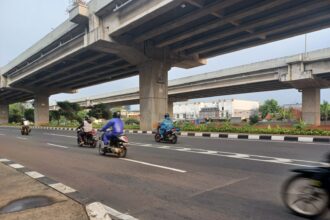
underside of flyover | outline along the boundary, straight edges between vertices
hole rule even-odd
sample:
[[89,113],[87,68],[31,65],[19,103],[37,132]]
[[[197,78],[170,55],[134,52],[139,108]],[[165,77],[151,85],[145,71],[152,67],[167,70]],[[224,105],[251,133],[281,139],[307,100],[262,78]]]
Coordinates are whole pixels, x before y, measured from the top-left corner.
[[330,26],[330,1],[324,0],[248,0],[186,0],[182,1],[174,1],[173,6],[161,14],[155,13],[156,19],[151,15],[144,21],[133,24],[112,33],[111,36],[118,39],[127,39],[127,42],[133,42],[137,43],[148,42],[152,44],[157,48],[166,48],[175,53],[187,55],[197,55],[202,58],[206,58],[282,39],[297,35],[322,29]]

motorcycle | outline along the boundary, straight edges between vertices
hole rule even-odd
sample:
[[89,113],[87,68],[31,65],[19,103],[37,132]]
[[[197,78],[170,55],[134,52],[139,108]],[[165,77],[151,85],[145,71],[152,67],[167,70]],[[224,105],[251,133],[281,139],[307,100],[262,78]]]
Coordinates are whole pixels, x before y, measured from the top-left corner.
[[128,137],[124,135],[119,135],[111,139],[109,145],[104,146],[104,148],[102,148],[103,135],[104,137],[105,133],[104,133],[103,132],[99,139],[99,145],[98,143],[99,149],[99,154],[101,155],[105,155],[108,153],[115,154],[118,158],[122,158],[126,157],[127,153],[128,141]]
[[97,137],[97,133],[95,129],[94,129],[90,132],[85,132],[82,138],[83,143],[80,142],[79,135],[83,130],[82,128],[78,128],[77,131],[77,142],[79,147],[82,147],[86,145],[92,148],[95,148],[97,145],[98,140]]
[[155,135],[155,141],[158,142],[168,142],[174,144],[178,143],[177,142],[177,134],[179,131],[179,129],[177,128],[173,128],[169,131],[165,132],[164,136],[162,137],[160,133],[160,124],[157,128],[157,131]]
[[28,127],[30,126],[25,126],[24,124],[21,128],[21,135],[29,135],[29,134],[31,131],[32,130]]
[[[297,174],[288,179],[284,184],[282,188],[282,199],[286,207],[295,214],[302,217],[309,218],[316,218],[322,216],[327,210],[330,206],[330,168],[328,164],[327,166],[323,167],[308,168],[302,169],[295,169],[291,171],[297,173]],[[327,163],[330,163],[330,158],[328,154]]]

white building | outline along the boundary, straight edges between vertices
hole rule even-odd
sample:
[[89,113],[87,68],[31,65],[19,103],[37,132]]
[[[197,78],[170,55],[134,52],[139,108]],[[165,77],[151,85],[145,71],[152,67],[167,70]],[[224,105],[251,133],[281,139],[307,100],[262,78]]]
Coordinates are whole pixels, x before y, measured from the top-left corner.
[[177,119],[187,119],[187,120],[200,118],[200,113],[203,108],[217,108],[219,111],[219,115],[218,119],[222,119],[234,117],[239,117],[242,119],[247,119],[252,115],[257,114],[259,107],[259,102],[255,101],[238,100],[234,99],[229,99],[227,100],[221,100],[210,102],[180,102],[174,103],[173,110],[174,118]]

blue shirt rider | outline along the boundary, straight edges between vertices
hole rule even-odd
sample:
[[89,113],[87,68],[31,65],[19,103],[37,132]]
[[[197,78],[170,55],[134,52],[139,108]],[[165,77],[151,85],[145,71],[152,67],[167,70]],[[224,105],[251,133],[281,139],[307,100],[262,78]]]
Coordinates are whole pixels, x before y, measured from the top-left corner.
[[[114,112],[113,114],[113,118],[99,131],[106,132],[103,136],[103,138],[102,140],[104,145],[108,145],[110,140],[113,138],[118,136],[119,135],[123,134],[124,124],[122,120],[120,118],[120,112]],[[107,129],[111,128],[112,126],[112,130],[111,131],[107,131]]]
[[166,132],[167,132],[174,128],[172,120],[171,120],[169,115],[167,112],[164,116],[164,119],[160,125],[160,134],[162,138],[163,138]]

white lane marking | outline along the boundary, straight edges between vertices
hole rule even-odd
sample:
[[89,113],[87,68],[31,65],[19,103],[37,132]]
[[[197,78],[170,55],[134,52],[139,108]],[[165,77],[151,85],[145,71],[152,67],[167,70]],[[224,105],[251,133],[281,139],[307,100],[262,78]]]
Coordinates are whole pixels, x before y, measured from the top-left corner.
[[182,173],[186,173],[187,171],[179,169],[168,167],[154,164],[140,161],[130,159],[124,158],[119,158],[122,160],[133,162],[141,164],[155,167],[165,169],[174,171]]
[[27,140],[27,138],[21,137],[16,137],[17,139],[26,140]]
[[5,158],[0,158],[0,162],[8,162],[11,161]]
[[24,168],[24,166],[20,164],[12,164],[8,165],[16,169]]
[[58,136],[63,137],[74,138],[78,138],[75,136],[64,135],[49,133],[44,133],[45,135]]
[[4,136],[4,134],[0,134],[0,136]]
[[114,209],[99,202],[94,202],[89,204],[86,207],[87,212],[91,220],[101,220],[99,219],[106,220],[111,220],[111,215],[121,220],[139,220],[127,214],[122,213]]
[[147,147],[172,150],[184,152],[194,153],[207,155],[225,157],[239,159],[243,159],[262,162],[274,163],[279,164],[283,164],[299,166],[307,167],[324,166],[329,166],[329,164],[324,163],[315,161],[303,160],[295,159],[281,158],[265,156],[262,155],[244,154],[234,152],[216,151],[212,151],[203,149],[195,148],[174,147],[168,146],[145,146],[145,144],[136,145],[136,146]]
[[56,183],[54,184],[49,184],[49,186],[65,194],[69,193],[76,192],[76,190],[72,188],[61,183]]
[[31,177],[35,179],[39,178],[44,177],[44,175],[35,171],[28,171],[30,172],[26,172],[24,173]]
[[63,148],[67,149],[65,148],[70,148],[65,146],[55,144],[47,143],[47,145],[55,147]]

